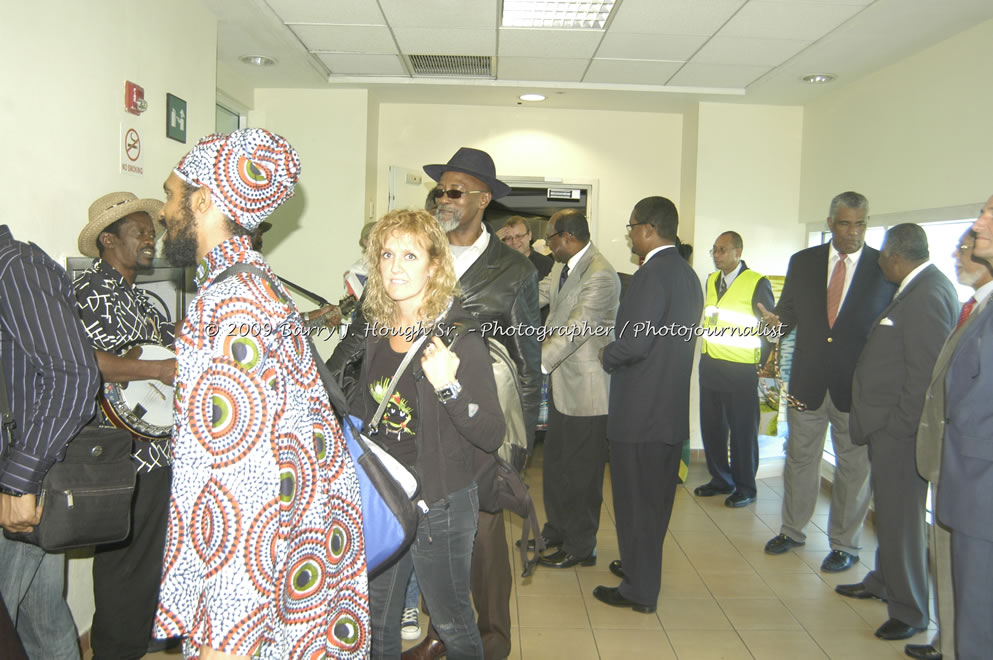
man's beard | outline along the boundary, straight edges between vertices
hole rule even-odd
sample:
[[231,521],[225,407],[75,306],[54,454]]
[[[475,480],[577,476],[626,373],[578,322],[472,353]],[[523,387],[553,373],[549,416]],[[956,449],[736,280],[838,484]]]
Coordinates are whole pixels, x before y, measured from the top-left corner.
[[[455,209],[444,209],[441,205],[434,210],[434,216],[439,223],[444,232],[448,233],[458,228],[461,220],[461,214]],[[447,212],[445,214],[449,219],[443,219],[442,214],[443,210]]]
[[177,229],[175,237],[171,232],[167,232],[163,242],[163,256],[175,266],[180,267],[194,266],[198,263],[196,256],[198,244],[196,232],[196,219],[189,204],[188,196],[181,201],[180,210],[183,225]]

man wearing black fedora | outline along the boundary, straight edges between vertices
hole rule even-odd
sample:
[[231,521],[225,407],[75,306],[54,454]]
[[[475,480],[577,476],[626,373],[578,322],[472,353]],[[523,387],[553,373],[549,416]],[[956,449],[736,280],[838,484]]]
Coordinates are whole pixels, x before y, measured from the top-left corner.
[[[422,169],[438,183],[432,194],[436,202],[435,216],[447,233],[463,295],[462,306],[479,319],[484,328],[500,328],[491,334],[506,347],[518,369],[528,446],[532,447],[540,397],[540,346],[534,334],[506,331],[510,328],[538,327],[540,323],[537,288],[537,272],[529,260],[489,232],[483,223],[484,212],[490,201],[510,193],[510,187],[497,179],[492,158],[484,151],[463,146],[446,164],[427,165]],[[502,659],[509,655],[511,625],[509,605],[512,577],[502,513],[494,514],[481,511],[472,559],[471,590],[486,660]],[[444,652],[444,646],[432,628],[426,639],[403,655],[404,659],[437,658]]]

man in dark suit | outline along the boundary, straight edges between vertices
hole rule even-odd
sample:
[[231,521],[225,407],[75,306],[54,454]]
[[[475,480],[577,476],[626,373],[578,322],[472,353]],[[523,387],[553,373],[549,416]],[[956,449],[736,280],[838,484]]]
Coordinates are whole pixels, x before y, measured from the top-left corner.
[[[972,288],[974,293],[961,309],[957,326],[945,342],[935,363],[927,391],[916,438],[916,460],[918,472],[931,483],[931,510],[937,511],[936,497],[939,487],[940,460],[945,429],[946,407],[945,386],[951,359],[965,330],[980,314],[985,307],[993,290],[993,272],[985,261],[973,256],[976,234],[970,229],[963,234],[954,252],[956,273],[959,283]],[[928,526],[929,542],[928,555],[933,581],[934,605],[937,616],[938,630],[929,644],[907,644],[905,648],[906,655],[922,660],[941,660],[945,654],[954,659],[955,638],[953,582],[951,572],[951,535],[949,530],[937,521]]]
[[837,585],[835,591],[850,598],[878,598],[887,602],[889,619],[876,630],[876,636],[886,640],[904,639],[926,629],[929,621],[925,518],[927,483],[917,472],[915,442],[928,382],[938,354],[958,315],[958,297],[953,285],[929,260],[927,237],[922,227],[907,222],[888,229],[878,262],[887,280],[899,285],[896,296],[873,326],[854,373],[849,432],[854,445],[868,445],[878,542],[875,568],[858,583]]
[[[990,394],[993,389],[993,308],[988,304],[970,325],[962,330],[958,346],[950,362],[946,384],[946,421],[937,499],[937,518],[952,530],[951,548],[956,632],[956,655],[959,660],[987,659],[993,646],[993,628],[990,624],[990,614],[993,610],[993,508],[989,504],[993,499],[993,408],[990,404]],[[973,254],[989,262],[993,257],[993,196],[985,204],[973,228],[977,234]]]
[[711,333],[703,336],[699,366],[701,434],[711,481],[696,488],[693,493],[701,498],[726,493],[725,506],[744,507],[755,500],[757,491],[755,479],[759,461],[758,438],[760,418],[756,364],[763,364],[769,342],[763,342],[758,331],[761,314],[757,305],[772,309],[774,301],[771,285],[767,278],[749,269],[741,258],[743,243],[741,236],[732,230],[718,235],[711,252],[717,270],[707,278],[704,325]]
[[832,234],[831,243],[802,250],[791,257],[783,290],[774,314],[763,309],[763,320],[770,325],[783,324],[797,334],[788,389],[792,404],[787,413],[789,431],[785,469],[781,533],[766,544],[765,552],[778,555],[805,543],[805,528],[814,510],[820,485],[820,466],[829,422],[836,461],[828,532],[832,550],[821,564],[821,571],[836,572],[848,569],[858,561],[861,533],[870,498],[868,457],[866,448],[852,444],[848,430],[852,375],[873,322],[890,302],[897,286],[886,281],[878,264],[878,251],[864,244],[868,206],[866,198],[857,192],[844,192],[832,199],[827,224]]
[[594,565],[596,561],[596,539],[600,518],[604,469],[607,456],[607,425],[609,377],[600,364],[599,353],[613,338],[612,327],[617,313],[620,285],[616,271],[592,243],[585,213],[577,209],[556,212],[548,223],[546,240],[556,260],[550,274],[539,283],[539,305],[549,305],[548,334],[542,343],[542,370],[550,376],[550,395],[547,432],[544,441],[543,481],[546,522],[542,534],[548,544],[561,546],[556,552],[541,556],[540,563],[553,568]]
[[618,587],[597,586],[592,595],[608,605],[631,608],[640,613],[655,613],[661,582],[661,556],[676,490],[682,448],[689,435],[689,384],[694,354],[694,330],[701,318],[704,297],[697,275],[677,251],[678,212],[671,201],[663,197],[651,197],[641,200],[633,209],[628,227],[634,253],[645,259],[642,266],[636,271],[618,311],[615,327],[616,340],[604,347],[601,363],[611,376],[607,433],[609,442],[615,519],[621,560],[610,563],[610,571],[623,579]]

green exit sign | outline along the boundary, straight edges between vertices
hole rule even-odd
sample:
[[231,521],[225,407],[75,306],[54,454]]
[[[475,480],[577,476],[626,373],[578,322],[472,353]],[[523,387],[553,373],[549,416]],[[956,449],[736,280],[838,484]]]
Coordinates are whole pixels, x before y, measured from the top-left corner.
[[186,144],[187,125],[188,123],[187,106],[186,101],[176,96],[167,93],[166,115],[167,127],[167,137]]

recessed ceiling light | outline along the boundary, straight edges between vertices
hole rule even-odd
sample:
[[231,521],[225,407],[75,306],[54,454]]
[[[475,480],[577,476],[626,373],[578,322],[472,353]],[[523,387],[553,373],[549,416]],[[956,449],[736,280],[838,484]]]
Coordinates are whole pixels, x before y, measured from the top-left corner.
[[263,67],[275,65],[277,61],[273,58],[260,55],[248,55],[239,57],[240,61],[246,64]]
[[528,94],[524,94],[519,96],[520,100],[525,101],[536,102],[543,101],[547,98],[541,94],[531,93]]
[[810,74],[802,76],[801,80],[811,84],[822,84],[831,82],[835,80],[835,76],[831,74],[821,73],[817,74]]
[[565,0],[504,0],[501,26],[508,27],[556,28],[573,29],[590,29],[603,30],[610,14],[615,4],[615,0],[588,0],[581,2]]

